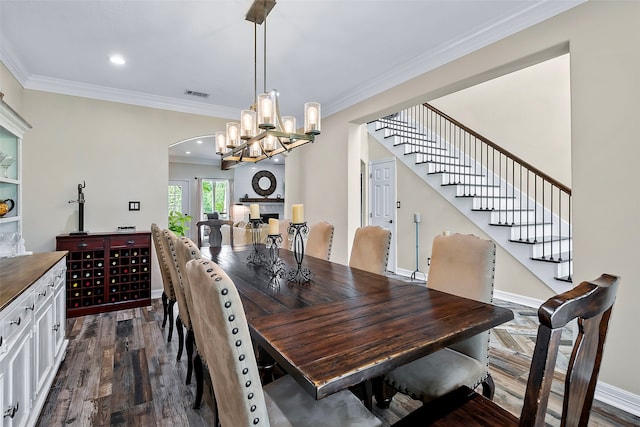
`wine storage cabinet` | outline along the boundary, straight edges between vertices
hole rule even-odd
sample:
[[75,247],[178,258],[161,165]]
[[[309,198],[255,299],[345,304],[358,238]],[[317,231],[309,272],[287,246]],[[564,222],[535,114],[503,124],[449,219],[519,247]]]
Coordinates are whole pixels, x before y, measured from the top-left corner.
[[57,249],[70,251],[67,260],[66,294],[67,310],[67,317],[71,317],[150,305],[151,287],[151,241],[149,232],[135,232],[131,233],[92,233],[85,235],[57,235]]

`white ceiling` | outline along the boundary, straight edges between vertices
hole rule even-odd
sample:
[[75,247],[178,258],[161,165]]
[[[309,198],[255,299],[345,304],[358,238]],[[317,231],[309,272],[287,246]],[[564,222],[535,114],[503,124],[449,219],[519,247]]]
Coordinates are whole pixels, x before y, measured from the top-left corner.
[[[0,59],[26,88],[200,114],[237,120],[241,110],[254,102],[254,77],[253,24],[244,19],[252,0],[39,0],[0,0]],[[267,19],[267,89],[278,88],[282,113],[301,118],[304,101],[316,101],[322,104],[323,116],[329,115],[434,68],[580,4],[582,0],[280,0]],[[189,149],[195,158],[214,158],[211,140],[198,145],[196,139],[172,146],[169,155],[183,157]],[[262,92],[262,27],[259,27],[258,92]],[[123,66],[113,66],[107,58],[114,53],[122,54],[128,62]],[[206,99],[185,95],[185,89],[211,94]]]

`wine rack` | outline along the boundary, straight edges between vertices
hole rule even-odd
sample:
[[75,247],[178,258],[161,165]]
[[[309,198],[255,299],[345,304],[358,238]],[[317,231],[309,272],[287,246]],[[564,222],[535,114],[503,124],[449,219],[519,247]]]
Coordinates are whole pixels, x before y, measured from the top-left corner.
[[92,233],[85,235],[65,235],[57,236],[57,249],[70,251],[67,260],[67,284],[66,288],[67,306],[67,317],[72,317],[116,310],[150,305],[151,283],[151,257],[150,232],[135,232],[133,233]]

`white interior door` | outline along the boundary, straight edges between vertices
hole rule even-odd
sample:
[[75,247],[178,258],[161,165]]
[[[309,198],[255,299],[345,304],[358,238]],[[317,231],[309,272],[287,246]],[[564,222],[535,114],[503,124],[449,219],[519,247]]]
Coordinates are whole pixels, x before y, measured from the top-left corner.
[[385,160],[375,161],[369,162],[369,224],[382,227],[391,231],[391,243],[388,266],[389,271],[396,271],[396,169],[395,158]]

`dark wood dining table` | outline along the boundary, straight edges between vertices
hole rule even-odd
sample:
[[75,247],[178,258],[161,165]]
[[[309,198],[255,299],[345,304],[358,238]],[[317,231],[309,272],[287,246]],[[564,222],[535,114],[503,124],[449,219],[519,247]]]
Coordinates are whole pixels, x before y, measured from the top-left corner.
[[[202,255],[218,263],[235,283],[243,303],[253,340],[317,399],[377,377],[399,366],[513,319],[513,313],[507,309],[433,290],[421,285],[348,267],[344,265],[307,256],[302,263],[313,272],[312,282],[303,283],[272,280],[266,268],[247,262],[247,257],[254,249],[249,246],[239,247],[223,246],[219,248],[202,248]],[[280,249],[280,257],[290,269],[296,265],[292,252]]]

